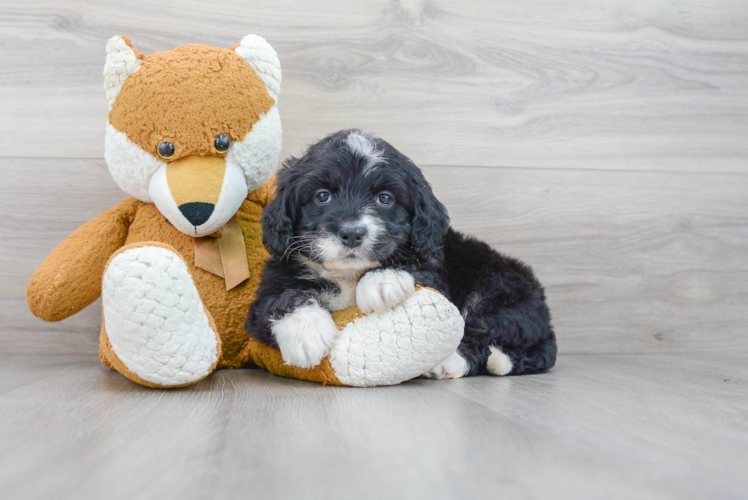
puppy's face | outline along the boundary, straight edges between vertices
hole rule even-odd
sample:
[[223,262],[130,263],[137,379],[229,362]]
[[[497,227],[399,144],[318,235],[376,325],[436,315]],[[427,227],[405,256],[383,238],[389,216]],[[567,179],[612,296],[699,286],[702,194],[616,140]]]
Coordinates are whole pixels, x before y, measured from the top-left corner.
[[408,243],[410,230],[410,208],[412,201],[404,181],[397,175],[385,168],[374,168],[366,171],[366,162],[358,161],[344,151],[339,151],[336,158],[310,171],[299,187],[299,209],[292,244],[287,250],[292,251],[296,248],[311,260],[321,262],[329,269],[369,269],[385,261],[399,248]]
[[[417,259],[420,252],[438,249],[448,226],[448,219],[444,207],[437,201],[419,169],[408,159],[384,141],[354,130],[334,134],[313,145],[302,158],[290,161],[278,175],[278,196],[266,209],[263,215],[263,228],[265,244],[273,254],[286,258],[298,253],[329,270],[360,271],[395,261]],[[426,232],[427,244],[420,232]]]

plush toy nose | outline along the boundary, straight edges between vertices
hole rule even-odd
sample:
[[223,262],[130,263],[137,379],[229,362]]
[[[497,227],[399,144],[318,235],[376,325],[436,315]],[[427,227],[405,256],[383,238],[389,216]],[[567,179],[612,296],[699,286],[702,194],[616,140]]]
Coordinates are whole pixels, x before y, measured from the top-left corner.
[[209,203],[197,202],[192,202],[188,203],[184,203],[178,207],[180,211],[191,224],[196,227],[201,225],[209,219],[214,210],[215,205]]
[[361,226],[355,227],[345,227],[340,230],[340,236],[343,244],[351,248],[354,248],[360,246],[367,232],[365,227]]

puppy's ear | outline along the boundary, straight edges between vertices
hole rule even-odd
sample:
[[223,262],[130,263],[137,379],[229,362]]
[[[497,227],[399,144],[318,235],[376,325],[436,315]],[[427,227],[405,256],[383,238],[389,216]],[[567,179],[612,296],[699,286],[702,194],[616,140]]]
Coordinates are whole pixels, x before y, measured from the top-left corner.
[[263,243],[272,256],[282,257],[291,243],[298,210],[296,186],[302,171],[293,167],[302,163],[303,158],[288,157],[276,175],[276,196],[265,208],[262,213],[261,222],[263,234]]
[[289,194],[287,189],[280,189],[276,196],[265,208],[262,213],[261,222],[263,234],[263,242],[265,246],[271,254],[276,257],[282,257],[290,243],[290,239],[293,234],[296,215],[296,201]]
[[411,224],[411,243],[414,250],[420,255],[425,257],[442,249],[444,238],[449,228],[450,220],[446,208],[435,196],[430,186],[419,169],[412,164],[411,186],[413,199],[413,210]]

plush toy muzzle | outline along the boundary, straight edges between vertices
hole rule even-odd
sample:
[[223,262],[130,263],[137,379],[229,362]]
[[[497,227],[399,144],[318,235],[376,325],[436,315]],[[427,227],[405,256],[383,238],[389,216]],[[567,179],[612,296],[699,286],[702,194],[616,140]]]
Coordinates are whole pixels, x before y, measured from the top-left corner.
[[149,195],[161,213],[178,229],[184,233],[194,237],[208,236],[220,230],[235,214],[248,194],[248,188],[245,176],[240,166],[221,157],[215,156],[188,156],[161,166],[154,173],[149,183]]

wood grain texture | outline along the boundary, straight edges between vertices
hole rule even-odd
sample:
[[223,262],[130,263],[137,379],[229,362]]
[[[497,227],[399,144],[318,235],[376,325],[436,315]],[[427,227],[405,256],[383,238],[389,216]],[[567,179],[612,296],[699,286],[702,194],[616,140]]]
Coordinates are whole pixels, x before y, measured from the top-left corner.
[[4,0],[0,15],[0,86],[0,154],[4,156],[102,158],[106,108],[101,82],[105,41],[114,34],[127,34],[145,54],[193,42],[229,47],[250,31],[264,35],[278,51],[285,71],[280,107],[285,129],[284,156],[299,152],[308,142],[341,128],[364,127],[396,142],[420,164],[725,172],[745,172],[748,152],[748,4],[733,0],[682,3],[609,0],[603,2],[535,0],[530,2],[433,0],[324,2],[281,0],[268,4],[229,0],[218,2],[197,1],[131,2],[69,0],[65,2]]
[[425,172],[450,211],[454,227],[484,239],[499,250],[529,262],[546,288],[561,352],[677,352],[689,350],[748,352],[748,286],[748,178],[742,175],[612,171],[560,171],[536,169],[441,168],[429,167]]
[[[748,370],[742,358],[699,356],[607,356],[567,355],[549,375],[510,378],[481,377],[451,381],[416,380],[396,387],[365,389],[338,388],[281,379],[257,370],[221,371],[190,389],[166,391],[142,388],[99,365],[97,359],[55,355],[0,356],[0,379],[15,371],[8,360],[39,367],[39,376],[0,394],[0,443],[0,490],[6,500],[86,499],[323,498],[494,498],[498,492],[510,498],[609,499],[743,498],[748,482],[746,478],[748,435]],[[59,368],[53,373],[44,375],[44,362]]]
[[[502,251],[531,263],[546,288],[562,353],[625,353],[723,351],[748,353],[745,328],[748,321],[748,199],[744,176],[731,174],[695,174],[650,172],[434,167],[424,169],[439,198],[448,206],[455,228],[480,237]],[[51,325],[33,317],[25,304],[25,287],[32,272],[51,250],[78,226],[122,199],[102,160],[0,159],[0,167],[9,182],[0,185],[0,196],[6,202],[0,206],[0,240],[7,243],[0,247],[0,350],[19,352],[95,352],[100,320],[99,303],[64,321]]]
[[68,353],[96,353],[101,322],[101,307],[98,301],[71,318],[60,323],[46,323],[32,315],[26,302],[26,287],[31,274],[47,255],[79,226],[112,206],[126,196],[114,183],[103,160],[17,159],[0,159],[0,170],[5,181],[0,184],[0,289],[0,350],[19,352],[50,351]]

